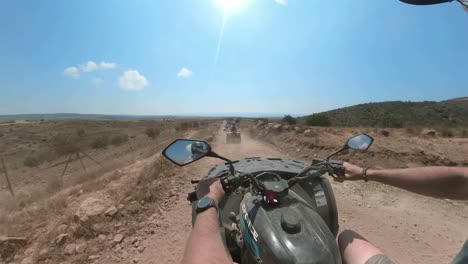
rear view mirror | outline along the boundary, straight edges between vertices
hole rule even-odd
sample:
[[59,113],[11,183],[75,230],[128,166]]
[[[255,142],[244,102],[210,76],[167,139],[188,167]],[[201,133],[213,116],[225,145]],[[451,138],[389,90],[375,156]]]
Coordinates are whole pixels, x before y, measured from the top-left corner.
[[348,139],[343,147],[329,155],[326,159],[327,161],[333,156],[347,149],[351,149],[365,151],[371,146],[374,140],[372,137],[364,133],[360,134],[352,137]]
[[196,140],[182,139],[177,139],[166,148],[163,152],[164,157],[165,157],[174,163],[179,166],[184,166],[200,159],[206,156],[212,150],[209,144],[203,141]]
[[363,133],[352,137],[348,139],[346,143],[346,147],[350,149],[366,151],[372,144],[374,139],[370,136],[366,134]]

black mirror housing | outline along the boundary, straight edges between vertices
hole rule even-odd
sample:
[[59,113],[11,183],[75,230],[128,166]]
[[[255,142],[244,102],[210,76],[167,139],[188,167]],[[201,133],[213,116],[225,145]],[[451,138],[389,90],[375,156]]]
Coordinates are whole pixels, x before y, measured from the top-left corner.
[[347,140],[345,145],[344,148],[347,149],[351,149],[365,151],[369,149],[372,144],[374,140],[370,135],[363,133],[352,137]]
[[178,139],[173,142],[167,147],[162,152],[163,156],[175,164],[179,166],[184,166],[194,162],[210,154],[211,152],[211,146],[207,142],[199,140],[183,139]]

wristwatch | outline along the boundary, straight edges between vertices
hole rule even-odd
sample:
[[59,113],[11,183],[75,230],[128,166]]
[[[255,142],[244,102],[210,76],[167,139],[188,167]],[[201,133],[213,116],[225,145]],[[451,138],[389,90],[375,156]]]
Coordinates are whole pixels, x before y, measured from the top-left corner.
[[199,200],[197,204],[196,213],[198,214],[206,210],[211,207],[217,208],[215,209],[218,210],[218,206],[216,201],[213,199],[209,197],[205,196]]

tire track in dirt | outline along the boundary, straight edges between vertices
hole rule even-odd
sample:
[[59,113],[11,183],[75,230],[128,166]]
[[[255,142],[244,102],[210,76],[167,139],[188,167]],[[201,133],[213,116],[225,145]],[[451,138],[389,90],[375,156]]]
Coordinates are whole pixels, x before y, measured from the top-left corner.
[[[348,228],[357,231],[372,242],[399,263],[448,263],[458,251],[468,234],[467,208],[460,206],[452,207],[442,200],[428,198],[393,189],[382,191],[377,184],[371,183],[363,187],[359,185],[363,183],[350,182],[344,184],[332,183],[337,201],[339,213],[340,230]],[[177,180],[169,183],[172,195],[163,203],[164,207],[157,218],[149,219],[147,222],[157,226],[153,233],[140,243],[147,249],[142,253],[130,257],[129,262],[134,258],[138,258],[138,263],[152,264],[161,263],[180,263],[185,245],[191,230],[191,207],[185,198],[187,193],[193,190],[190,179],[198,179],[206,174],[209,169],[220,161],[216,159],[205,158],[180,170]],[[212,146],[214,150],[225,157],[236,159],[255,156],[270,157],[287,157],[271,145],[253,139],[244,134],[240,145],[225,145],[225,133],[220,129],[218,135]]]

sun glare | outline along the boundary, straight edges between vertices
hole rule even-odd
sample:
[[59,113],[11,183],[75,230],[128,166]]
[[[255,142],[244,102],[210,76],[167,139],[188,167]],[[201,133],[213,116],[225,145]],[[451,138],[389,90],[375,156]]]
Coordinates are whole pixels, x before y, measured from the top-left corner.
[[216,4],[226,13],[231,13],[242,10],[246,5],[248,0],[215,0]]

